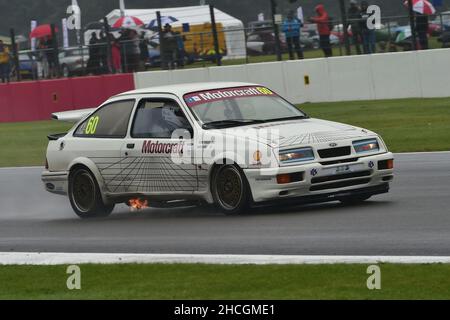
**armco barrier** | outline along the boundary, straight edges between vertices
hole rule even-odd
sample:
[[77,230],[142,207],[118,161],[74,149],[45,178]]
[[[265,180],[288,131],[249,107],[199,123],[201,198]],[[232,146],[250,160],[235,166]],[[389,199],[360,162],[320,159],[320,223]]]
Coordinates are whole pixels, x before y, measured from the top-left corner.
[[121,74],[119,75],[111,75],[38,81],[25,82],[5,84],[0,84],[0,122],[11,122],[26,121],[45,120],[50,119],[50,114],[54,112],[85,108],[96,107],[111,96],[126,91],[135,89],[133,74]]
[[428,97],[450,97],[450,49],[436,49],[426,51],[388,53],[369,55],[338,57],[276,62],[182,70],[135,73],[135,83],[137,88],[141,88],[183,82],[193,83],[207,81],[238,81],[259,83],[268,86],[295,103],[385,99]]

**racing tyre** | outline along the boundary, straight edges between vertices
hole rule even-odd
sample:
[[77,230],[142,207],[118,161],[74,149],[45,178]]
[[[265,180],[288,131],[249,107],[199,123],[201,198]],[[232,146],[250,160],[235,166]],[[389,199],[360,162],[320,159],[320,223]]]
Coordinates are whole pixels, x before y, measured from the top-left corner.
[[213,172],[212,181],[212,194],[216,205],[221,211],[227,215],[237,215],[243,213],[248,207],[250,196],[248,184],[242,170],[235,165],[222,165]]
[[114,204],[110,205],[105,205],[103,202],[98,184],[90,171],[84,168],[78,168],[70,174],[69,181],[69,188],[68,192],[71,205],[76,214],[81,218],[105,217],[109,215],[114,208]]
[[366,196],[351,196],[344,198],[339,199],[340,202],[346,205],[352,205],[359,204],[367,200],[372,196],[368,195],[370,196],[364,195]]

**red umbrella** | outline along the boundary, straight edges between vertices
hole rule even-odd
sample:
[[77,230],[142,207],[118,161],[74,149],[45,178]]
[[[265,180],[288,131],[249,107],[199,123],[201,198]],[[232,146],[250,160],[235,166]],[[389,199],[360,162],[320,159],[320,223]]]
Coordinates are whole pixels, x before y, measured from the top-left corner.
[[[35,28],[30,34],[30,38],[42,38],[48,36],[52,36],[51,28],[50,24],[43,24],[45,25],[40,25]],[[55,26],[55,32],[57,32],[57,28]]]
[[113,24],[112,28],[131,28],[138,27],[144,25],[144,22],[137,18],[132,16],[125,16],[120,18]]
[[[436,11],[433,5],[427,0],[412,0],[413,7],[413,11],[416,12],[420,14],[431,15],[435,13]],[[408,1],[406,1],[404,2],[405,6],[408,6]]]

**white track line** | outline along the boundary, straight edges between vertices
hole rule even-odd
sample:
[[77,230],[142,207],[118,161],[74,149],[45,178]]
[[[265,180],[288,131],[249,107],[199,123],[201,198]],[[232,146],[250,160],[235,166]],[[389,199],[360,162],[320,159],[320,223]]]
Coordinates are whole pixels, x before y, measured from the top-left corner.
[[233,255],[213,254],[209,255],[195,254],[135,254],[103,253],[47,253],[5,252],[0,254],[0,265],[56,265],[79,264],[98,264],[161,263],[188,263],[211,264],[255,264],[259,265],[270,264],[333,264],[337,263],[346,264],[375,264],[380,263],[413,264],[450,263],[450,256],[336,256],[324,255],[320,256],[280,255]]
[[0,170],[5,170],[22,169],[42,169],[43,171],[44,167],[42,166],[25,166],[23,167],[0,167]]

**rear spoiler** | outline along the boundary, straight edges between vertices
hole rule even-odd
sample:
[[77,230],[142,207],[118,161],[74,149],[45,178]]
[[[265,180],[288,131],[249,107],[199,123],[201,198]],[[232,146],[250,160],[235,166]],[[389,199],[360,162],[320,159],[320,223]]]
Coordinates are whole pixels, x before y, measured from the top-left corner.
[[84,109],[69,111],[53,113],[50,117],[55,120],[67,122],[71,122],[75,123],[83,119],[89,115],[94,111],[97,109],[95,108],[91,108],[87,109]]

